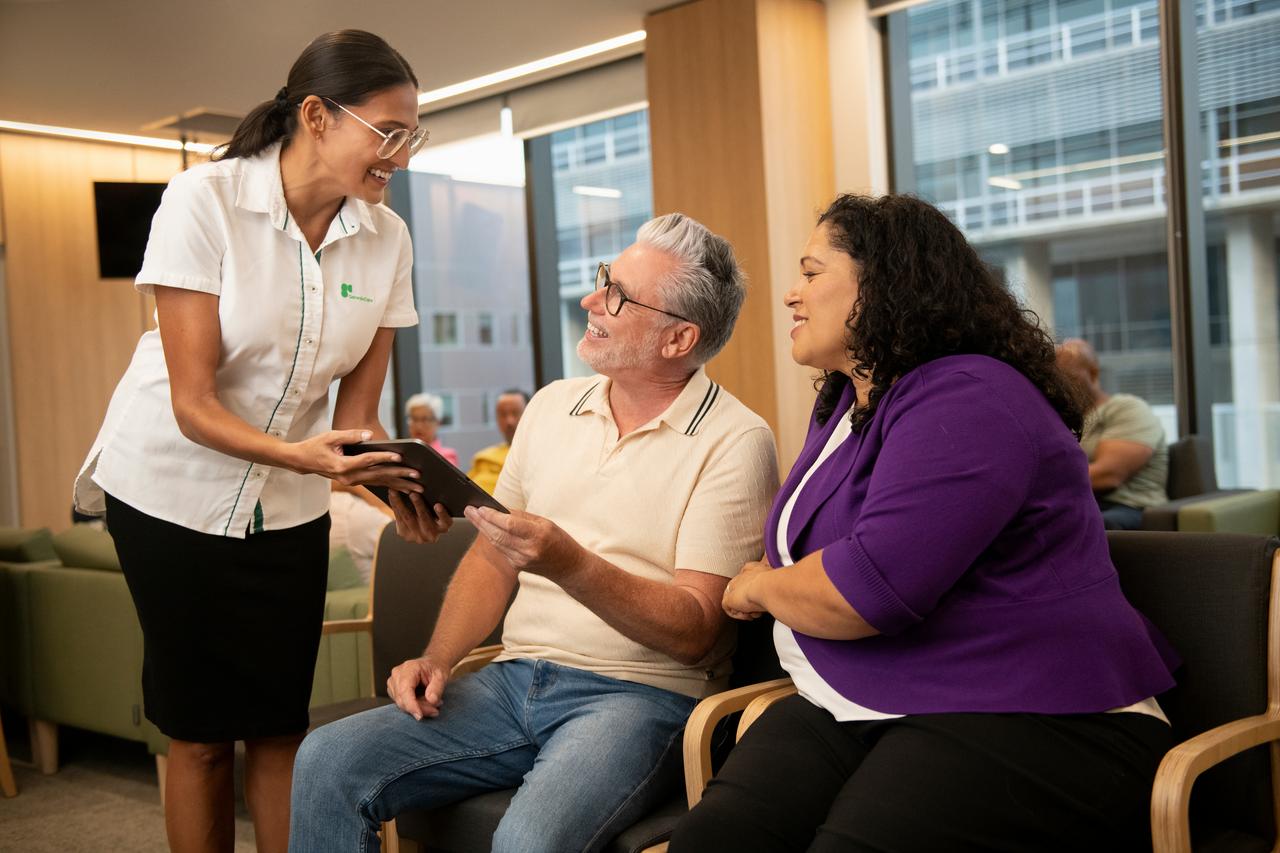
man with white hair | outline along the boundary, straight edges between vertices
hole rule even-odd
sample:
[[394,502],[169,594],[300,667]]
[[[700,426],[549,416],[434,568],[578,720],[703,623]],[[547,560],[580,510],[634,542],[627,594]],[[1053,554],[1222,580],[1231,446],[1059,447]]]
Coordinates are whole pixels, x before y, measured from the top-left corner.
[[[760,559],[764,518],[778,481],[773,437],[765,422],[707,376],[703,365],[727,343],[744,297],[744,280],[728,243],[684,215],[672,214],[647,222],[612,265],[600,264],[595,290],[581,301],[589,320],[577,352],[598,375],[555,382],[538,392],[527,406],[495,493],[511,513],[467,510],[480,534],[451,581],[433,636],[422,656],[396,667],[387,683],[392,705],[319,728],[303,744],[295,768],[291,851],[377,849],[376,829],[403,810],[438,806],[490,790],[519,788],[494,836],[494,851],[599,851],[621,831],[679,788],[682,726],[697,700],[726,686],[734,638],[720,605],[724,588],[745,562]],[[497,625],[514,590],[517,595],[505,617],[502,652],[495,663],[452,683],[450,669]],[[395,501],[399,530],[408,539],[431,541],[443,525],[414,497]]]

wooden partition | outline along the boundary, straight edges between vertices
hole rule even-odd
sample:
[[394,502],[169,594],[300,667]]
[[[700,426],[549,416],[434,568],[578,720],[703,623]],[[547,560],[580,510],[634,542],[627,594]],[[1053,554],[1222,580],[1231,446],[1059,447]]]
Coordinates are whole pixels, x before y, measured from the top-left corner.
[[713,377],[768,421],[774,430],[784,473],[802,446],[813,398],[812,371],[795,365],[790,358],[790,316],[782,297],[798,277],[798,257],[818,215],[835,192],[826,10],[820,0],[697,0],[647,16],[646,67],[649,101],[655,214],[683,211],[731,241],[750,279],[749,294],[730,345],[708,367]]
[[166,181],[182,167],[178,152],[14,134],[0,134],[0,183],[5,231],[7,313],[11,361],[20,519],[22,526],[61,529],[69,525],[74,477],[95,436],[115,386],[127,366],[140,334],[150,326],[153,304],[135,291],[129,279],[99,279],[93,181]]

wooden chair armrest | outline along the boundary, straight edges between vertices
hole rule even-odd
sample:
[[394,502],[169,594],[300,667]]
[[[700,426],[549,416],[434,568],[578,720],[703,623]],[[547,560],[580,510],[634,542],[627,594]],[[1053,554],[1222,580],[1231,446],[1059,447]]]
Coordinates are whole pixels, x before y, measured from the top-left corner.
[[322,636],[337,634],[363,632],[371,634],[373,622],[371,616],[359,619],[333,620],[322,622]]
[[750,726],[773,704],[783,698],[797,693],[798,691],[794,684],[788,683],[783,686],[758,696],[749,703],[744,710],[740,719],[736,735],[735,741],[740,741]]
[[698,803],[712,774],[710,746],[715,727],[721,719],[742,710],[758,696],[775,690],[790,683],[790,679],[777,679],[722,692],[706,698],[695,707],[686,724],[683,745],[683,756],[687,798],[690,809]]
[[[1154,853],[1192,853],[1188,808],[1191,790],[1196,778],[1206,770],[1247,749],[1280,740],[1280,718],[1272,715],[1259,715],[1233,721],[1211,729],[1177,745],[1166,754],[1158,768],[1153,788],[1151,814]],[[1272,764],[1277,765],[1277,748],[1273,743]],[[1280,798],[1280,790],[1272,793]]]
[[451,671],[451,677],[457,677],[477,671],[490,662],[503,650],[501,645],[491,645],[478,647],[456,664]]

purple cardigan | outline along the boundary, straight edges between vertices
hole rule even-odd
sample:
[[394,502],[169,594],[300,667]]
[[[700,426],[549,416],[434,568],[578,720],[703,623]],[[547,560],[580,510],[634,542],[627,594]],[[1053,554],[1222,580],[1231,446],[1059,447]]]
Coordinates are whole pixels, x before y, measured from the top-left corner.
[[[854,641],[823,640],[795,632],[798,644],[818,673],[842,695],[868,708],[887,713],[993,712],[1088,713],[1126,706],[1169,689],[1177,655],[1122,595],[1088,477],[1086,454],[1041,393],[1020,372],[992,358],[966,355],[940,358],[905,374],[883,397],[873,418],[825,461],[800,494],[786,533],[793,560],[823,548],[823,567],[837,589],[880,635]],[[776,543],[780,512],[837,424],[834,416],[823,426],[812,420],[804,448],[775,501],[765,529],[770,564],[779,565]],[[838,414],[853,401],[850,387],[836,408]]]

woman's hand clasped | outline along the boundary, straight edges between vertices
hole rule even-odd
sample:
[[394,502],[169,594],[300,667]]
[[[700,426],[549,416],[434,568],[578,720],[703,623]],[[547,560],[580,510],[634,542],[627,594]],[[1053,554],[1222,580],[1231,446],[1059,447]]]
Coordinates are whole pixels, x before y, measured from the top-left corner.
[[731,618],[745,621],[754,620],[767,611],[752,595],[752,585],[762,573],[773,569],[766,561],[746,563],[739,573],[727,584],[722,600],[722,607]]

